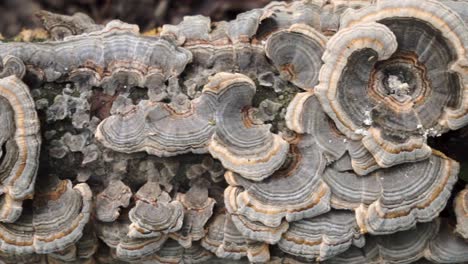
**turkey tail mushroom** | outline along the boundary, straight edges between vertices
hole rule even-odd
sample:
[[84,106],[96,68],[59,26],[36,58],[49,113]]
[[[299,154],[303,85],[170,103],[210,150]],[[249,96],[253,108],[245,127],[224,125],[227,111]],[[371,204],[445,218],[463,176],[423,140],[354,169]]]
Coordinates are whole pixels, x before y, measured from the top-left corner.
[[118,21],[111,21],[103,29],[79,35],[66,37],[63,41],[35,43],[4,43],[0,48],[0,56],[10,55],[15,56],[22,60],[29,70],[41,79],[49,82],[58,81],[72,81],[84,86],[102,86],[107,93],[113,94],[117,87],[124,88],[132,86],[147,87],[151,90],[163,86],[165,81],[180,74],[192,59],[192,55],[188,50],[177,47],[169,41],[159,38],[140,36],[138,27]]
[[455,231],[464,238],[468,240],[468,185],[466,185],[464,190],[460,191],[455,198],[454,203],[454,209],[456,217],[457,223]]
[[108,186],[100,193],[96,196],[96,202],[95,206],[96,216],[99,221],[108,222],[112,222],[116,220],[119,216],[121,207],[125,208],[129,206],[130,200],[132,196],[132,192],[130,188],[123,183],[123,182],[119,180],[115,180],[109,182]]
[[[293,145],[290,152],[290,160],[287,161],[284,167],[265,180],[260,182],[250,181],[233,172],[226,172],[225,177],[229,185],[226,189],[224,194],[226,207],[231,214],[237,214],[245,216],[245,219],[253,222],[257,221],[268,227],[279,228],[279,230],[284,230],[282,222],[285,220],[289,222],[295,221],[316,216],[326,212],[330,209],[329,201],[330,197],[330,190],[325,182],[320,179],[326,164],[326,160],[317,149],[313,139],[309,136],[305,136],[297,139],[297,146]],[[241,226],[237,227],[243,230]]]
[[210,143],[208,148],[211,155],[220,160],[225,168],[238,173],[247,179],[255,181],[259,181],[268,177],[275,171],[280,168],[286,158],[289,147],[289,144],[280,136],[270,132],[271,125],[259,124],[255,123],[248,114],[252,99],[256,91],[255,85],[251,79],[241,74],[219,73],[210,79],[209,83],[204,87],[204,91],[210,91],[218,93],[218,106],[215,118],[215,132]]
[[279,72],[282,78],[291,82],[304,90],[312,90],[318,82],[318,76],[321,65],[321,57],[324,51],[327,40],[321,33],[306,25],[300,24],[295,24],[286,30],[280,30],[270,35],[265,44],[265,52]]
[[32,197],[34,193],[34,187],[39,161],[39,155],[41,143],[41,138],[39,130],[39,120],[35,108],[35,104],[27,86],[19,79],[15,76],[11,76],[0,79],[0,118],[5,129],[0,132],[0,144],[3,148],[0,152],[0,169],[1,191],[2,195],[0,198],[0,222],[13,222],[19,218],[22,210],[22,201]]
[[401,165],[386,169],[377,170],[366,176],[358,176],[351,172],[347,171],[340,172],[334,169],[333,164],[324,171],[323,179],[331,189],[331,206],[338,209],[352,209],[356,211],[356,218],[362,233],[381,234],[388,234],[411,228],[418,222],[426,222],[436,218],[445,206],[449,198],[452,188],[456,181],[459,168],[459,164],[435,150],[430,158],[423,161]]
[[34,253],[41,254],[46,254],[58,251],[63,250],[72,245],[80,239],[84,228],[90,218],[92,193],[87,184],[79,184],[73,187],[69,180],[59,180],[53,176],[48,178],[42,187],[38,187],[32,209],[23,213],[19,219],[14,223],[4,223],[0,224],[1,235],[0,251],[11,254],[21,255]]
[[328,259],[345,251],[352,245],[359,247],[364,246],[365,242],[364,236],[360,234],[360,230],[353,213],[348,211],[343,211],[334,210],[316,217],[304,219],[290,223],[290,228],[283,234],[281,239],[278,243],[279,248],[286,253],[293,255],[299,256],[306,259],[321,261]]

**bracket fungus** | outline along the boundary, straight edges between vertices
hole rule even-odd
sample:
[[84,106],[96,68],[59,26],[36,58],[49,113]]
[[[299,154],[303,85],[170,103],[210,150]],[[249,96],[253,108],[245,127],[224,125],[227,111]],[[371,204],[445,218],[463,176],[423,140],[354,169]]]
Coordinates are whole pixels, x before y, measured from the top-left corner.
[[466,72],[466,52],[468,32],[463,20],[453,11],[437,1],[427,0],[423,6],[417,1],[405,1],[403,4],[395,1],[382,0],[361,9],[345,11],[341,19],[341,29],[329,40],[323,58],[324,62],[316,89],[325,111],[334,121],[340,131],[352,140],[360,140],[371,153],[379,166],[384,168],[407,162],[422,160],[430,156],[431,151],[426,142],[426,136],[435,136],[449,129],[457,129],[467,123]]
[[437,217],[445,206],[450,196],[452,188],[456,181],[459,168],[458,163],[435,151],[429,159],[422,161],[385,169],[381,169],[363,177],[348,171],[340,171],[332,165],[326,169],[323,175],[323,179],[331,189],[331,206],[338,209],[352,209],[356,211],[356,218],[362,232],[374,234],[388,234],[411,228],[418,222],[427,222]]
[[159,237],[166,234],[180,230],[182,226],[184,213],[182,204],[178,200],[172,201],[170,195],[161,189],[158,182],[148,182],[141,187],[135,195],[136,205],[129,211],[129,218],[132,223],[129,227],[128,236],[134,238],[155,237]]
[[468,3],[454,0],[298,0],[290,2],[276,2],[239,14],[232,21],[217,21],[200,15],[186,16],[178,25],[165,25],[141,34],[138,26],[115,20],[101,26],[85,14],[61,15],[43,11],[38,14],[50,35],[26,42],[17,38],[0,42],[0,259],[1,263],[259,263],[468,263],[467,187],[454,196],[462,187],[465,157],[452,149],[452,142],[464,137],[468,118]]
[[268,177],[284,163],[289,145],[280,136],[270,132],[270,125],[255,124],[248,115],[248,108],[255,93],[255,84],[247,76],[240,74],[218,73],[205,85],[202,95],[192,101],[188,111],[178,112],[169,105],[164,103],[152,103],[144,100],[123,114],[111,116],[100,123],[97,129],[96,136],[105,146],[117,151],[128,153],[143,151],[159,156],[171,156],[188,152],[203,153],[208,150],[215,158],[219,159],[225,168],[235,171],[248,179],[259,180]]
[[339,254],[347,250],[352,245],[359,247],[364,246],[365,242],[364,236],[360,234],[359,228],[353,213],[346,211],[334,210],[316,217],[304,219],[291,223],[288,231],[284,233],[278,245],[281,250],[292,255],[296,255],[306,259],[322,261]]
[[266,226],[283,229],[281,226],[283,220],[291,222],[316,216],[326,212],[330,209],[329,201],[330,197],[330,190],[326,184],[321,178],[326,162],[321,153],[315,150],[315,145],[312,137],[303,136],[297,139],[296,145],[291,145],[290,158],[284,167],[262,182],[256,182],[247,180],[235,173],[231,172],[226,172],[225,177],[229,185],[226,189],[224,194],[226,207],[230,213],[237,214],[245,216],[245,219],[254,222],[259,222]]
[[0,251],[6,253],[19,255],[35,253],[41,254],[45,254],[63,250],[72,245],[80,239],[84,228],[90,218],[92,194],[90,188],[84,182],[73,187],[69,180],[63,180],[50,176],[43,185],[38,187],[33,205],[33,208],[24,212],[16,222],[12,223],[4,223],[0,224],[1,235],[0,240]]
[[140,36],[138,27],[115,20],[110,22],[101,30],[84,33],[80,35],[66,37],[63,41],[54,41],[38,43],[5,43],[0,46],[0,56],[12,55],[22,60],[30,72],[34,74],[40,79],[48,82],[59,81],[72,81],[82,85],[90,86],[102,86],[108,93],[113,94],[117,88],[123,88],[134,86],[147,87],[151,90],[162,86],[169,78],[180,74],[193,57],[188,50],[174,46],[171,42],[158,38]]
[[20,79],[13,75],[0,79],[0,119],[4,128],[0,133],[0,145],[2,149],[0,152],[0,177],[1,181],[0,214],[0,222],[15,222],[19,217],[22,210],[22,201],[33,196],[36,175],[39,164],[39,155],[41,143],[41,139],[39,131],[39,120],[35,109],[35,105],[28,88]]
[[454,209],[456,216],[457,223],[455,231],[463,237],[463,238],[468,239],[468,186],[465,186],[465,189],[458,193],[454,201]]

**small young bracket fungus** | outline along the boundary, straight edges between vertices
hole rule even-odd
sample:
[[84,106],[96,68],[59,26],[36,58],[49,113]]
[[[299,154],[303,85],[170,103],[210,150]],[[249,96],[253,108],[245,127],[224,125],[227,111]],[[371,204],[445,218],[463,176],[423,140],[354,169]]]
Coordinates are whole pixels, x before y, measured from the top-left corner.
[[290,228],[283,234],[281,239],[278,244],[279,248],[286,253],[308,259],[320,261],[326,260],[347,250],[352,245],[359,247],[364,246],[365,242],[364,236],[361,235],[354,214],[349,211],[343,211],[333,210],[329,212],[316,217],[304,219],[290,223]]
[[342,264],[381,263],[412,263],[424,257],[426,248],[430,242],[437,234],[439,226],[438,220],[428,223],[422,223],[413,228],[406,231],[383,236],[367,236],[365,246],[361,248],[353,247],[349,250],[325,262],[326,263]]
[[63,250],[72,245],[80,239],[84,228],[90,217],[92,194],[90,189],[86,183],[79,184],[72,188],[72,183],[68,180],[59,180],[54,177],[49,177],[43,185],[36,192],[33,208],[29,211],[25,211],[15,223],[4,223],[0,224],[1,236],[0,251],[5,253],[19,255],[35,253],[40,254],[46,254]]
[[441,153],[434,151],[433,155],[427,160],[408,164],[403,164],[396,167],[378,170],[364,177],[358,176],[351,172],[336,170],[333,165],[325,170],[323,179],[331,189],[331,206],[338,209],[354,209],[356,213],[356,218],[362,233],[381,234],[388,234],[411,228],[418,222],[426,222],[436,218],[449,199],[452,188],[456,181],[459,168],[458,163],[446,157]]
[[49,33],[53,40],[61,40],[68,36],[77,35],[84,33],[101,30],[103,26],[95,24],[94,20],[87,15],[83,13],[76,13],[71,16],[57,14],[53,13],[43,10],[39,11],[35,15],[40,18],[42,23],[44,27]]
[[208,148],[211,155],[220,160],[225,168],[236,172],[248,179],[256,181],[260,181],[269,176],[275,171],[280,168],[286,158],[289,147],[289,144],[280,136],[270,132],[271,125],[259,124],[255,124],[248,115],[248,108],[256,91],[255,85],[251,79],[241,74],[217,73],[204,88],[204,91],[211,91],[219,93],[218,100],[218,106],[215,118],[216,123],[214,134]]
[[143,185],[135,195],[136,205],[129,211],[129,218],[132,223],[129,228],[128,236],[134,238],[157,237],[180,230],[183,222],[184,212],[182,204],[176,200],[171,202],[171,198],[167,192],[161,190],[158,182],[148,182],[144,185]]
[[456,235],[454,231],[449,222],[445,219],[440,219],[440,229],[437,235],[434,239],[430,240],[429,244],[424,253],[425,258],[432,262],[439,263],[466,263],[468,260],[468,242],[464,239]]
[[269,260],[270,256],[269,248],[267,244],[248,240],[240,234],[236,227],[232,222],[231,218],[228,214],[220,213],[215,215],[213,220],[208,227],[207,235],[201,240],[201,245],[208,250],[216,254],[216,256],[223,258],[228,258],[237,260],[243,257],[247,256],[250,262],[265,262]]
[[432,151],[426,144],[426,136],[435,136],[449,129],[456,129],[468,123],[468,108],[465,83],[468,76],[464,69],[467,65],[466,48],[468,44],[468,31],[463,21],[456,13],[437,1],[429,0],[422,6],[420,1],[395,1],[383,0],[356,11],[350,9],[345,12],[341,20],[341,30],[329,40],[323,59],[325,63],[321,70],[317,91],[324,109],[337,125],[338,129],[351,139],[361,140],[366,148],[371,152],[379,166],[385,168],[398,164],[426,159]]
[[192,245],[192,241],[197,241],[201,239],[205,236],[205,231],[204,227],[205,225],[212,215],[215,202],[213,198],[208,197],[208,189],[206,185],[202,186],[198,184],[193,185],[186,194],[178,193],[176,200],[182,204],[184,208],[184,214],[183,223],[181,229],[177,232],[169,234],[171,238],[177,241],[185,248],[190,248]]
[[265,49],[266,54],[270,59],[280,73],[281,77],[291,82],[301,88],[307,90],[312,90],[318,82],[318,76],[321,65],[321,57],[324,51],[327,40],[322,34],[311,27],[303,24],[295,24],[286,30],[280,30],[270,35],[266,42]]
[[455,231],[463,237],[463,238],[468,239],[468,185],[466,185],[464,190],[463,190],[459,193],[457,195],[454,201],[454,210],[456,215],[457,223]]
[[31,96],[28,87],[19,79],[15,76],[11,76],[0,79],[0,119],[4,127],[0,133],[0,145],[3,149],[0,152],[0,183],[2,196],[0,198],[0,222],[13,222],[17,220],[21,213],[22,209],[22,201],[26,199],[31,198],[34,192],[34,187],[39,161],[39,156],[41,141],[39,130],[39,122],[35,107],[34,101]]
[[132,192],[130,188],[123,183],[123,182],[119,180],[109,181],[107,188],[97,195],[95,208],[96,212],[96,216],[99,221],[108,222],[112,222],[116,220],[119,216],[121,207],[125,208],[129,206],[130,200],[132,196]]
[[131,223],[124,215],[112,223],[97,222],[97,233],[99,238],[109,247],[115,251],[115,258],[124,261],[137,261],[152,255],[160,250],[166,241],[167,239],[167,235],[163,235],[147,238],[132,238],[127,235],[129,232],[129,227]]
[[0,56],[13,55],[21,59],[31,72],[36,74],[41,79],[49,82],[56,81],[73,81],[85,86],[102,86],[109,93],[113,94],[117,87],[122,88],[133,86],[147,87],[151,90],[164,85],[164,81],[180,74],[193,57],[188,50],[177,47],[169,41],[159,38],[139,36],[138,27],[118,21],[110,21],[104,29],[75,36],[70,36],[59,42],[25,43],[5,43],[0,46]]
[[281,227],[283,219],[289,222],[295,221],[316,216],[326,212],[330,209],[329,201],[330,197],[330,190],[321,177],[326,164],[326,160],[320,152],[316,150],[316,146],[312,137],[308,136],[298,138],[296,146],[292,145],[290,153],[290,159],[284,168],[279,170],[268,178],[260,182],[250,181],[232,172],[228,172],[224,175],[229,185],[224,192],[226,208],[233,214],[239,214],[245,216],[245,219],[253,222],[257,221],[269,227]]

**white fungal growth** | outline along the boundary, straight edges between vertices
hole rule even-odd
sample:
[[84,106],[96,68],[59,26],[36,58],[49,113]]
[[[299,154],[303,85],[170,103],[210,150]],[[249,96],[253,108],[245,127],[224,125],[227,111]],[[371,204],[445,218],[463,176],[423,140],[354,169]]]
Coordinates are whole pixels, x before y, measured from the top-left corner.
[[388,80],[388,87],[391,89],[392,93],[399,95],[408,93],[409,86],[408,84],[401,81],[398,77],[398,76],[393,75],[389,75]]

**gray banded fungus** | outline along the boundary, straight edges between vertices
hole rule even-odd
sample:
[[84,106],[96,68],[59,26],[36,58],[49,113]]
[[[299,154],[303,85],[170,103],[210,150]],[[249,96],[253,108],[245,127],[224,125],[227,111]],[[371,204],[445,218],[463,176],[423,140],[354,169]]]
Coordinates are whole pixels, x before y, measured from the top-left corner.
[[280,73],[281,77],[291,82],[301,88],[307,90],[312,90],[318,82],[319,71],[322,63],[320,59],[324,51],[327,40],[321,33],[306,25],[302,24],[294,24],[289,29],[278,31],[270,35],[266,42],[265,49],[266,54],[270,59]]
[[96,216],[98,220],[105,222],[112,222],[116,220],[119,216],[121,207],[125,208],[129,206],[130,200],[132,196],[132,192],[130,188],[123,183],[123,182],[119,180],[115,180],[109,182],[108,186],[102,192],[97,195],[95,208],[96,212]]
[[4,43],[0,48],[0,56],[11,55],[15,56],[22,60],[29,70],[41,79],[49,82],[58,81],[73,81],[86,86],[102,86],[109,93],[113,94],[117,87],[137,86],[155,89],[163,85],[165,81],[180,74],[193,57],[188,50],[177,47],[169,41],[159,38],[140,36],[138,27],[118,21],[111,21],[102,30],[66,37],[63,41],[35,43]]
[[204,91],[211,91],[219,93],[218,100],[218,106],[215,118],[215,132],[209,145],[209,151],[213,157],[219,159],[225,168],[236,172],[248,179],[255,181],[259,181],[269,176],[275,171],[280,168],[285,160],[290,145],[280,136],[270,132],[271,125],[257,124],[250,118],[248,110],[256,90],[254,82],[249,78],[241,74],[217,73],[204,88]]
[[[215,202],[213,198],[208,197],[208,189],[206,186],[207,182],[202,182],[193,185],[186,194],[178,193],[175,199],[182,204],[184,208],[184,217],[181,229],[177,232],[169,234],[171,238],[177,241],[185,248],[190,248],[193,241],[197,241],[201,239],[205,236],[205,225],[212,215]],[[202,186],[201,184],[206,184]]]
[[418,162],[400,165],[396,167],[378,170],[364,177],[358,176],[352,172],[336,170],[333,165],[327,168],[324,173],[323,179],[331,189],[331,207],[339,209],[351,209],[356,211],[356,218],[362,233],[381,234],[387,234],[411,228],[418,222],[426,222],[436,218],[445,206],[450,196],[452,188],[456,181],[459,168],[458,163],[446,157],[435,150],[429,159]]
[[188,152],[203,153],[207,150],[227,168],[237,172],[247,178],[254,180],[260,180],[269,176],[283,164],[289,145],[280,136],[270,132],[270,125],[255,124],[248,115],[248,110],[256,90],[255,85],[251,79],[241,74],[218,73],[205,85],[202,95],[192,101],[190,109],[181,113],[174,110],[167,104],[142,101],[125,113],[111,116],[100,123],[97,129],[96,136],[105,146],[116,151],[128,153],[143,151],[159,156],[171,156]]
[[149,257],[144,259],[141,263],[145,264],[162,263],[210,263],[208,262],[213,256],[213,254],[199,245],[198,243],[194,245],[189,248],[183,248],[180,244],[173,240],[169,240],[165,242],[163,247],[155,254]]
[[468,239],[468,186],[465,186],[465,189],[459,192],[456,197],[454,201],[454,210],[456,215],[457,223],[455,231],[463,237],[463,238]]
[[426,250],[431,240],[435,238],[439,229],[439,224],[437,220],[429,223],[424,223],[418,224],[415,228],[402,232],[398,232],[393,234],[381,236],[370,236],[366,237],[366,243],[363,248],[353,247],[347,251],[331,259],[323,262],[329,264],[354,264],[369,263],[373,264],[384,263],[412,263],[423,258]]
[[468,262],[468,242],[464,239],[460,237],[455,233],[453,228],[447,220],[448,219],[440,219],[440,228],[438,233],[436,237],[429,242],[429,244],[424,253],[426,259],[436,263],[464,263]]
[[32,197],[34,193],[34,187],[39,161],[39,156],[41,141],[39,130],[39,122],[35,107],[34,101],[29,92],[29,88],[19,79],[15,76],[11,76],[0,79],[0,119],[4,128],[0,133],[0,146],[2,146],[0,153],[0,184],[1,188],[0,207],[0,222],[13,222],[19,218],[22,210],[22,201]]
[[35,15],[40,18],[42,23],[44,27],[49,33],[54,40],[61,40],[68,36],[74,35],[78,35],[84,33],[101,30],[103,26],[95,24],[94,20],[87,15],[83,13],[76,13],[71,16],[57,14],[53,13],[43,10],[39,11]]
[[278,244],[279,248],[286,253],[299,256],[306,259],[321,261],[328,259],[345,251],[352,245],[359,247],[364,246],[365,242],[364,236],[360,234],[360,230],[353,213],[349,211],[343,211],[333,210],[329,212],[316,217],[304,219],[290,223],[290,228],[283,234],[281,239]]
[[330,197],[330,190],[325,182],[320,178],[327,162],[322,154],[318,151],[313,139],[310,135],[296,138],[297,142],[291,146],[290,159],[283,168],[277,171],[270,177],[260,182],[250,181],[233,172],[228,172],[224,175],[229,185],[224,192],[226,208],[233,214],[240,214],[250,221],[257,221],[269,227],[279,227],[284,219],[289,222],[295,221],[316,216],[326,212],[330,209],[329,201]]
[[375,170],[380,168],[371,154],[360,141],[352,140],[348,139],[338,130],[333,122],[323,110],[314,90],[309,92],[298,93],[289,104],[285,117],[288,128],[297,133],[310,135],[315,139],[317,146],[326,158],[329,163],[341,159],[346,152],[350,154],[346,156],[351,159],[352,169],[359,175],[365,175]]
[[396,1],[382,0],[373,5],[354,11],[350,9],[343,14],[340,31],[330,39],[323,57],[324,65],[321,70],[317,91],[324,109],[337,125],[338,129],[351,139],[360,140],[372,154],[380,167],[390,167],[397,164],[425,159],[432,152],[426,143],[426,136],[435,136],[449,129],[457,129],[467,123],[468,116],[466,112],[468,107],[465,89],[467,75],[464,69],[467,65],[466,50],[468,38],[468,32],[464,23],[456,13],[437,1],[429,0],[422,5],[420,1]]
[[237,260],[247,256],[250,262],[265,262],[269,260],[270,256],[269,248],[267,244],[259,242],[247,240],[237,229],[235,225],[232,222],[230,215],[225,213],[220,213],[215,215],[213,221],[209,224],[207,234],[201,241],[201,245],[208,250],[212,252],[217,256],[223,258],[228,258]]
[[148,182],[142,186],[135,195],[136,205],[129,211],[129,218],[132,223],[129,227],[129,231],[128,236],[134,238],[157,237],[180,230],[183,223],[184,212],[182,204],[176,200],[172,201],[168,193],[162,190],[161,189],[158,182]]
[[126,214],[122,214],[114,223],[97,222],[97,232],[98,236],[107,246],[111,248],[114,255],[117,260],[126,261],[136,261],[154,254],[160,250],[168,238],[167,235],[163,235],[143,238],[132,238],[127,235],[129,232],[129,227],[131,223]]
[[0,224],[0,251],[10,254],[21,255],[34,253],[45,254],[63,250],[77,242],[82,237],[82,232],[90,217],[92,194],[90,189],[87,184],[82,183],[72,187],[70,180],[61,180],[51,176],[42,182],[37,191],[33,203],[33,208],[28,208],[15,223],[4,223]]

